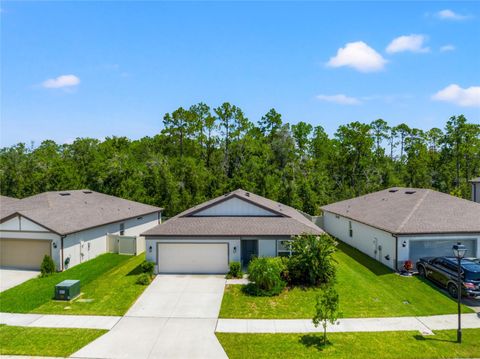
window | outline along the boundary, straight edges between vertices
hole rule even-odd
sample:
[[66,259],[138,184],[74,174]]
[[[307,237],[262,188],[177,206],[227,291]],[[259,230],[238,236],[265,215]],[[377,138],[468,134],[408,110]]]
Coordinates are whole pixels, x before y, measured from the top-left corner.
[[277,255],[283,257],[287,257],[291,255],[291,250],[288,244],[291,241],[287,240],[281,240],[277,241]]
[[124,235],[125,229],[125,225],[124,223],[120,223],[120,235]]
[[353,237],[353,234],[352,223],[353,222],[349,221],[349,236],[352,237]]

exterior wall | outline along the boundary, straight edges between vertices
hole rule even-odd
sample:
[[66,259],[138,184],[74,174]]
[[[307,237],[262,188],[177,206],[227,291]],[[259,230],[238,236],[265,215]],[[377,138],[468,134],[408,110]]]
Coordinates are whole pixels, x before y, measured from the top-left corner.
[[127,220],[85,230],[68,235],[64,239],[64,261],[69,260],[68,268],[72,267],[109,251],[110,247],[107,243],[107,234],[120,234],[120,224],[124,222],[124,236],[138,236],[142,233],[158,224],[158,216],[156,212],[142,217]]
[[205,209],[193,215],[195,216],[269,216],[276,215],[272,212],[267,210],[245,201],[235,197],[230,199],[213,206]]
[[471,183],[472,187],[472,193],[471,197],[472,201],[479,203],[480,203],[480,183],[476,182],[473,182]]
[[[480,258],[480,233],[468,235],[464,234],[445,234],[427,235],[405,236],[398,236],[398,262],[399,268],[403,265],[405,261],[410,259],[410,242],[418,240],[440,240],[438,239],[457,241],[461,242],[463,240],[472,240],[472,239],[477,241],[476,249],[478,253],[467,253],[467,257],[475,257]],[[403,246],[405,243],[405,247]]]
[[60,236],[47,230],[46,228],[40,226],[21,216],[16,216],[1,224],[0,225],[0,238],[18,239],[41,240],[51,240],[51,256],[55,263],[58,271],[60,270],[61,254],[61,241]]
[[[389,267],[395,270],[396,238],[387,232],[343,217],[325,211],[324,216],[324,228],[326,232],[344,242],[359,250]],[[349,234],[349,222],[351,222],[353,234],[351,238]]]

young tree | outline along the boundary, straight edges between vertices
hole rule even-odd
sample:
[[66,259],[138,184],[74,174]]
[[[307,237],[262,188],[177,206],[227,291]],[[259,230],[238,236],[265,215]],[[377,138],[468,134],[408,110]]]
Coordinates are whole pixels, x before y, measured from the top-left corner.
[[322,290],[320,294],[317,296],[316,301],[315,314],[312,320],[315,327],[322,325],[324,331],[323,340],[323,344],[326,345],[327,343],[327,336],[326,331],[328,323],[333,325],[337,321],[340,314],[338,310],[339,306],[339,296],[334,286],[332,285]]

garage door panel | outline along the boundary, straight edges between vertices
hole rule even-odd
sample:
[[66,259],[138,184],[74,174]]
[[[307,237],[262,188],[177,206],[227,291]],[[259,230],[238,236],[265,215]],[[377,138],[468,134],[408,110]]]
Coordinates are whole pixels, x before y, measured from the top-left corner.
[[228,243],[158,243],[158,264],[160,273],[194,273],[223,274],[228,272]]
[[42,261],[45,255],[51,255],[51,240],[34,240],[12,239],[4,239],[3,237],[0,241],[0,266],[28,269],[39,269]]
[[473,240],[420,240],[410,241],[410,258],[415,264],[421,257],[431,257],[452,256],[453,254],[452,247],[459,242],[466,246],[467,250],[467,256],[476,256],[476,240],[472,239]]

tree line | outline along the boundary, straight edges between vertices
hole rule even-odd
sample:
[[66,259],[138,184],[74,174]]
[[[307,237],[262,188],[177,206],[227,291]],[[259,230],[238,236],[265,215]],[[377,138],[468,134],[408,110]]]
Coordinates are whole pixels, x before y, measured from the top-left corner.
[[425,131],[402,124],[393,127],[380,118],[370,123],[353,122],[339,126],[333,136],[329,136],[322,126],[314,126],[302,121],[292,125],[283,121],[280,113],[273,108],[256,122],[250,121],[239,107],[226,102],[214,109],[201,102],[188,108],[179,108],[163,117],[163,129],[159,134],[133,141],[125,137],[111,137],[102,141],[91,138],[77,138],[72,144],[58,144],[48,139],[36,147],[22,143],[0,149],[0,191],[2,195],[21,198],[45,191],[88,188],[97,191],[166,208],[166,215],[171,216],[205,200],[239,187],[295,207],[311,214],[319,214],[321,205],[394,186],[431,188],[465,198],[470,196],[469,179],[480,175],[480,125],[471,123],[462,115],[449,117],[443,129],[435,128]]

